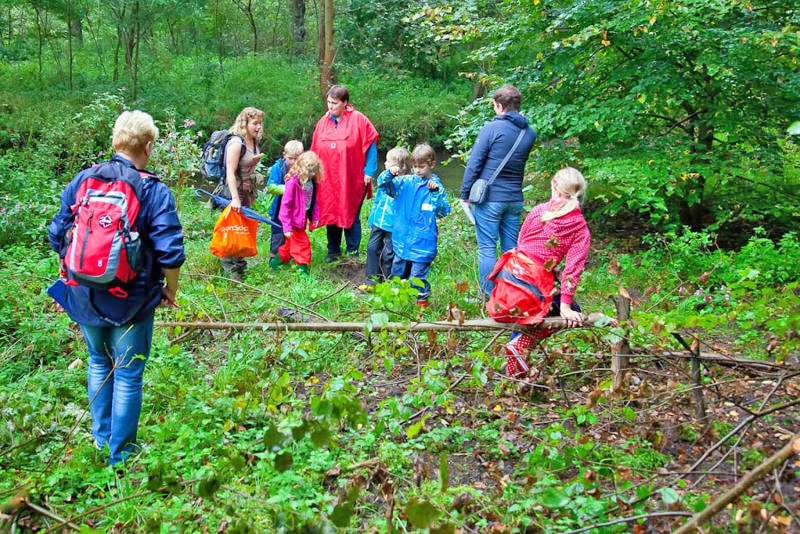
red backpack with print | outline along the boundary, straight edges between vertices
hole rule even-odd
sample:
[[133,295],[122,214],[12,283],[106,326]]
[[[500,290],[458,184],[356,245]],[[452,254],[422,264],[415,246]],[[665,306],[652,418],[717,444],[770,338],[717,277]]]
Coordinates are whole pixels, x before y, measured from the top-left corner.
[[72,209],[73,221],[67,232],[65,253],[62,259],[63,270],[67,277],[67,285],[82,285],[107,291],[113,295],[122,298],[127,297],[126,287],[135,277],[140,266],[141,241],[136,226],[143,190],[143,179],[152,175],[132,169],[120,162],[112,161],[94,166],[80,183]]
[[511,322],[521,324],[539,324],[548,313],[554,292],[554,277],[552,272],[547,270],[515,247],[501,255],[492,272],[487,276],[487,280],[493,281],[495,285],[487,305],[487,312],[496,322]]

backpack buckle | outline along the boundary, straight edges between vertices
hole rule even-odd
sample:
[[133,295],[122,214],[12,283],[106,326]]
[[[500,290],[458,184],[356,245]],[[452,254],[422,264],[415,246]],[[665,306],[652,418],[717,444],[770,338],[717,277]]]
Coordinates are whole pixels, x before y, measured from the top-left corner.
[[127,298],[128,296],[128,292],[119,287],[115,287],[108,290],[108,292],[112,295],[118,298]]

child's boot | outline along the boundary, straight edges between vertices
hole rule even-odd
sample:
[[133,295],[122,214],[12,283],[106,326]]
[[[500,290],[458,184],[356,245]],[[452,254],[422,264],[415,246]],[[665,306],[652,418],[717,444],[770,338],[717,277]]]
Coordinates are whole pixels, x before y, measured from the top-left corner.
[[507,359],[507,373],[513,378],[522,378],[526,376],[530,370],[528,363],[524,356],[529,352],[535,342],[531,337],[524,335],[519,335],[505,345],[505,352]]
[[309,275],[309,265],[307,264],[299,264],[301,265],[297,265],[297,267],[298,271],[307,276]]
[[276,270],[280,268],[284,264],[277,255],[274,257],[270,258],[269,262],[269,266],[274,270]]

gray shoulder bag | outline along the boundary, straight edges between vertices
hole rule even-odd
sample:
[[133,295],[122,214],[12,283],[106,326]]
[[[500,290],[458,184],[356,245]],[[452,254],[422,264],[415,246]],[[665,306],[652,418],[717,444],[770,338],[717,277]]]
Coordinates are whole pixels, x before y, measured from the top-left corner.
[[470,189],[469,200],[470,204],[480,204],[485,201],[488,193],[488,189],[495,180],[506,164],[520,143],[529,127],[522,128],[512,147],[492,175],[488,180],[479,178],[473,184]]

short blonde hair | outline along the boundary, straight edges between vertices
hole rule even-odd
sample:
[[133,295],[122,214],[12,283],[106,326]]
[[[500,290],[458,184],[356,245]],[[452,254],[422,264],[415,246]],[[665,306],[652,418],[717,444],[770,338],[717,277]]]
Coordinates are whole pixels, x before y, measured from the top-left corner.
[[301,141],[297,140],[290,140],[285,144],[284,149],[284,154],[289,154],[293,155],[296,154],[300,154],[304,151],[304,147]]
[[320,159],[314,151],[306,151],[299,156],[296,162],[288,172],[287,176],[297,175],[299,182],[304,185],[310,180],[317,183],[322,179],[322,167]]
[[146,146],[149,142],[153,142],[158,138],[159,132],[150,114],[137,110],[132,111],[125,111],[120,114],[116,120],[113,128],[112,143],[113,150],[116,152],[125,152],[133,155],[143,153]]
[[238,115],[234,123],[229,130],[230,133],[244,137],[247,132],[247,124],[251,119],[256,118],[262,121],[266,113],[254,107],[246,107]]
[[556,172],[552,179],[551,183],[554,190],[569,198],[563,204],[559,205],[552,211],[547,211],[540,216],[543,223],[570,213],[580,205],[580,198],[584,195],[587,185],[585,178],[577,169],[570,167],[566,167]]
[[386,160],[387,162],[391,161],[397,164],[400,168],[400,174],[405,175],[410,173],[411,169],[411,156],[406,148],[399,146],[391,149],[386,153]]
[[436,164],[435,152],[429,144],[425,143],[420,144],[416,145],[411,154],[411,158],[412,162],[417,163],[421,163]]

